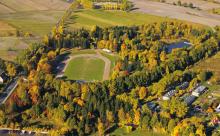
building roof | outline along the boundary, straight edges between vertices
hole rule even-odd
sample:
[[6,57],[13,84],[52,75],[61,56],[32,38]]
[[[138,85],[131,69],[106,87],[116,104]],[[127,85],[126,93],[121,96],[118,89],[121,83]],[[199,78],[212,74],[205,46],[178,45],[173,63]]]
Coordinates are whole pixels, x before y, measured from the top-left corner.
[[0,70],[0,74],[1,76],[4,72],[1,68]]
[[196,88],[193,92],[201,94],[199,93],[203,93],[206,88],[205,86],[200,86]]
[[184,99],[184,102],[188,105],[192,104],[195,100],[196,98],[196,96],[191,95],[187,97]]
[[174,90],[172,90],[168,92],[163,96],[166,97],[171,97],[178,91]]
[[189,82],[185,82],[183,83],[178,87],[181,89],[185,89],[189,86]]

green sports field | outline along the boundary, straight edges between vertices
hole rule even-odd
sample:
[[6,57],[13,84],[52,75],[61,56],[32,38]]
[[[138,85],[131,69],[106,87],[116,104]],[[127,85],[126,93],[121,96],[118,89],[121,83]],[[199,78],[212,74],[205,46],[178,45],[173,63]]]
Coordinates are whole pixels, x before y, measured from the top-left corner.
[[101,81],[103,77],[104,68],[105,64],[103,60],[94,58],[90,58],[78,57],[80,58],[76,58],[70,61],[64,74],[68,79],[75,80],[79,80],[92,81],[97,80]]

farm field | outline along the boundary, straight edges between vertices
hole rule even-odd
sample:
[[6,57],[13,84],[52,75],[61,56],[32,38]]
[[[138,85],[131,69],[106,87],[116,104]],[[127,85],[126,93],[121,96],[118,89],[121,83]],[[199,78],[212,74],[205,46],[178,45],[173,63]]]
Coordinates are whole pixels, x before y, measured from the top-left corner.
[[220,16],[216,15],[206,12],[202,11],[183,7],[184,6],[177,6],[170,4],[145,0],[129,0],[134,3],[135,7],[138,9],[133,12],[136,12],[145,13],[153,15],[157,15],[157,16],[173,18],[183,20],[190,22],[196,23],[197,24],[201,24],[207,26],[213,27],[220,24],[220,19],[219,21]]
[[66,70],[64,75],[67,76],[68,79],[75,80],[82,80],[91,81],[98,80],[102,80],[104,69],[105,62],[100,59],[92,58],[88,58],[80,57],[78,58],[72,59],[69,63]]
[[[68,3],[61,0],[1,0],[0,7],[4,7],[4,9],[0,9],[0,13],[6,12],[11,13],[9,12],[14,12],[31,11],[48,10],[53,10],[51,9],[60,10],[65,10],[69,5]],[[5,10],[6,9],[8,10]]]
[[166,20],[170,20],[168,18],[151,15],[140,13],[135,13],[119,11],[114,11],[96,10],[77,10],[79,11],[75,11],[70,18],[70,19],[67,20],[65,25],[67,28],[68,29],[72,29],[85,28],[90,29],[92,26],[97,25],[102,27],[115,26],[130,25],[128,26],[136,25],[147,24],[155,22],[161,22]]
[[7,60],[13,61],[16,57],[19,52],[28,47],[28,44],[21,39],[16,37],[0,37],[0,58]]
[[[28,45],[34,41],[38,42],[41,37],[49,33],[58,21],[70,4],[64,1],[60,0],[1,0],[0,5],[0,58],[13,61],[16,57],[19,52],[24,49],[28,47]],[[16,38],[17,32],[24,34],[28,33],[32,35],[33,37],[26,38],[22,37]]]
[[[209,1],[201,0],[181,0],[181,2],[182,4],[187,3],[187,4],[192,3],[194,7],[197,7],[201,9],[202,10],[209,10],[215,8],[219,8],[220,6],[220,4],[218,3],[213,2]],[[173,4],[175,2],[177,5],[178,1],[179,0],[166,0],[166,4],[167,3]]]
[[[24,33],[28,32],[29,33],[33,34],[35,36],[43,36],[49,33],[55,25],[61,16],[63,15],[64,11],[54,11],[50,10],[52,11],[40,11],[36,12],[36,11],[23,12],[19,12],[8,14],[4,14],[0,15],[0,20],[1,20],[9,24],[18,30],[23,32]],[[2,28],[1,26],[0,29]]]
[[7,23],[6,22],[0,21],[0,37],[3,36],[7,36],[16,35],[16,28],[13,27]]

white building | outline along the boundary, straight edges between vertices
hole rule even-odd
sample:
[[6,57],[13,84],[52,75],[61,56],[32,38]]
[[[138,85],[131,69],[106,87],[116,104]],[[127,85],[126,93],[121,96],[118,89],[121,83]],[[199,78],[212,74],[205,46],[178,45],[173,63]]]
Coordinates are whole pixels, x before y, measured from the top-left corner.
[[220,103],[215,110],[216,112],[220,112]]
[[108,49],[102,49],[104,52],[111,53],[112,51]]
[[170,100],[171,97],[175,95],[174,94],[178,91],[174,90],[172,90],[170,91],[164,95],[162,99],[165,100]]
[[196,96],[197,97],[198,97],[203,93],[206,91],[206,87],[204,86],[200,86],[196,88],[192,93],[192,95]]

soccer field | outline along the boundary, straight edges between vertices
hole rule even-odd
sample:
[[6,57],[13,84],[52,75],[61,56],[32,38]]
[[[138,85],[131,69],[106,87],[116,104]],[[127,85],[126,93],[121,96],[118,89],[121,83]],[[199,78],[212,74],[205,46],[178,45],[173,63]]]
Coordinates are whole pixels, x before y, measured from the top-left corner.
[[104,69],[105,64],[103,60],[95,58],[91,58],[79,57],[80,58],[75,58],[70,61],[64,74],[69,79],[74,80],[78,80],[93,81],[97,80],[101,81],[103,79],[103,75]]

